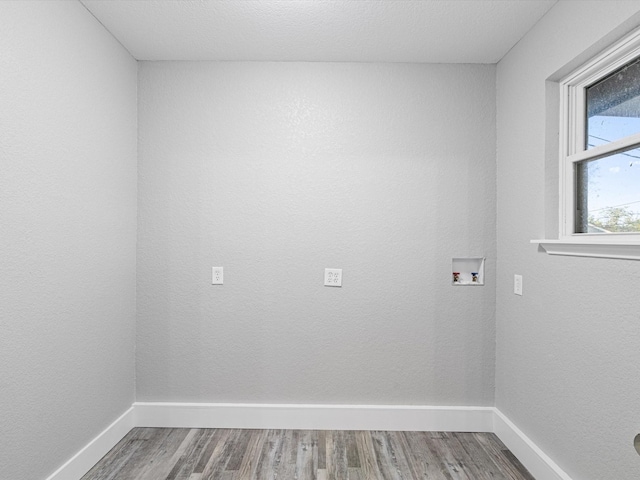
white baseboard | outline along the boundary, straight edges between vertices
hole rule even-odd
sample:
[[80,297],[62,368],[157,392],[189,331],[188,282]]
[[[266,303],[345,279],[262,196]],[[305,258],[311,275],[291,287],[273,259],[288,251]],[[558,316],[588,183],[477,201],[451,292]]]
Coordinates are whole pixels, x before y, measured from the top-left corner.
[[134,408],[131,407],[101,433],[90,442],[57,470],[46,479],[48,480],[78,480],[84,475],[107,453],[134,427]]
[[380,430],[431,431],[455,431],[482,432],[493,431],[493,407],[441,407],[417,406],[327,405],[266,404],[210,404],[188,403],[150,403],[138,402],[134,404],[136,426],[157,427],[244,428],[259,429]]
[[508,448],[529,471],[536,480],[572,480],[570,476],[565,472],[527,436],[501,412],[496,407],[494,410],[494,424],[493,431]]

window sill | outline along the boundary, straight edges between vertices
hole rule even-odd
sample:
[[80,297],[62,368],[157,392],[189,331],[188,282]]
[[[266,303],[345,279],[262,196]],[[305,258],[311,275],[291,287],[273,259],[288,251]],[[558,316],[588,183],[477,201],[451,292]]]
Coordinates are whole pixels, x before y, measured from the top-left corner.
[[623,259],[640,260],[640,242],[630,243],[616,243],[602,239],[594,239],[588,242],[580,239],[570,239],[554,240],[545,239],[541,240],[531,240],[531,243],[537,244],[545,250],[547,254],[556,255],[591,257],[617,259]]

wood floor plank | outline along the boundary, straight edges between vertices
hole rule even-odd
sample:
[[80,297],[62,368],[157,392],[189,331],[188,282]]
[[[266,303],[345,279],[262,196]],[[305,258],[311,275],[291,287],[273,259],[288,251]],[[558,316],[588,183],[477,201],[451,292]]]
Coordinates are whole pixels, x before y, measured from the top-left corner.
[[444,432],[436,438],[427,438],[427,442],[430,442],[437,456],[442,462],[449,473],[453,480],[474,480],[473,477],[470,477],[464,464],[459,457],[459,453],[450,444],[448,436]]
[[389,444],[386,432],[376,431],[372,431],[371,436],[373,440],[373,444],[375,451],[379,470],[385,480],[405,480],[395,461],[395,456],[393,450]]
[[104,456],[98,464],[85,475],[95,480],[112,480],[116,478],[119,473],[131,459],[138,449],[144,445],[145,441],[133,437],[129,434],[114,447],[108,454]]
[[535,480],[533,477],[519,460],[515,457],[511,451],[507,449],[502,451],[503,456],[506,457],[509,463],[517,473],[517,475],[514,474],[511,480],[517,480],[521,479],[530,480]]
[[136,479],[153,478],[165,478],[171,469],[169,461],[173,454],[182,443],[190,431],[187,429],[153,429],[153,432],[142,432],[150,434],[143,448],[138,451],[140,455],[134,454],[135,462],[127,463],[116,478]]
[[433,474],[434,478],[439,478],[441,477],[448,480],[453,480],[445,461],[440,455],[435,443],[442,437],[440,435],[435,437],[428,432],[423,432],[417,436],[422,439],[429,463],[427,467],[429,472]]
[[292,464],[296,464],[297,462],[298,447],[300,435],[300,431],[296,430],[292,430],[290,454],[289,461]]
[[421,458],[424,457],[424,452],[421,450],[419,455],[416,455],[407,439],[406,432],[397,432],[396,439],[399,445],[399,448],[404,451],[407,464],[410,474],[410,478],[431,478],[426,475],[426,469],[421,464]]
[[265,432],[265,439],[257,466],[256,473],[256,479],[272,480],[276,480],[276,473],[280,460],[281,462],[283,432],[282,430],[269,430]]
[[430,444],[425,434],[421,432],[402,432],[399,436],[402,442],[408,464],[414,478],[423,478],[431,480],[452,480],[450,475],[444,465],[440,460]]
[[230,459],[236,442],[241,432],[240,430],[224,430],[223,435],[219,440],[211,456],[202,473],[201,480],[218,480],[226,469],[228,463]]
[[201,474],[213,452],[221,435],[220,431],[216,429],[205,429],[201,440],[192,457],[185,464],[185,466],[182,472],[183,477],[179,478],[179,480],[189,480],[193,474]]
[[192,429],[193,436],[185,438],[186,445],[179,455],[171,470],[165,480],[187,480],[193,471],[202,452],[203,445],[207,440],[210,432],[203,429]]
[[319,461],[318,443],[319,431],[313,430],[311,431],[312,451],[312,464],[313,480],[317,480],[317,476]]
[[409,480],[414,478],[410,467],[408,458],[409,454],[409,451],[403,448],[403,444],[401,440],[402,432],[385,432],[388,444],[391,450],[392,456],[392,462],[401,475],[402,478]]
[[487,456],[485,452],[473,449],[467,438],[457,433],[452,433],[448,440],[450,448],[456,453],[456,457],[464,468],[468,476],[476,480],[507,480],[502,476],[496,476],[497,470],[491,458]]
[[[530,474],[511,453],[494,434],[473,434],[478,443],[487,453],[501,469],[505,476],[511,480],[535,480]],[[510,456],[504,453],[508,452]]]
[[296,459],[296,465],[295,476],[294,478],[302,480],[315,480],[316,476],[314,466],[314,449],[313,432],[309,431],[301,431],[299,437]]
[[491,456],[480,446],[472,433],[454,433],[453,436],[460,442],[460,447],[465,451],[469,458],[468,462],[472,465],[476,477],[480,480],[507,480],[507,477],[501,472],[499,467]]
[[281,453],[278,466],[275,470],[276,479],[283,479],[294,478],[295,472],[295,458],[297,458],[297,452],[295,455],[293,451],[297,449],[297,445],[294,445],[294,431],[290,430],[284,430],[282,444]]
[[360,468],[360,459],[358,451],[357,446],[355,435],[355,431],[346,431],[345,436],[347,452],[347,463],[348,467],[353,468]]
[[367,479],[361,476],[361,469],[356,467],[349,467],[348,470],[348,480],[367,480]]
[[234,443],[234,445],[231,456],[227,465],[226,470],[236,471],[239,470],[242,460],[247,448],[251,435],[251,430],[241,430],[239,434],[238,438]]
[[195,474],[202,474],[206,465],[211,457],[215,448],[220,440],[220,438],[224,435],[224,431],[219,429],[209,429],[209,435],[208,440],[202,451],[202,452],[193,470],[192,476]]
[[[176,468],[179,469],[181,466],[183,461],[193,448],[194,439],[198,438],[200,431],[196,429],[189,429],[186,436],[180,441],[175,441],[172,445],[168,445],[170,456],[167,462],[159,462],[152,467],[153,477],[171,480],[175,480],[174,478],[170,478]],[[176,438],[179,438],[178,432],[176,429]],[[152,479],[151,474],[147,474],[147,476]]]
[[377,458],[370,432],[366,431],[357,431],[355,434],[358,451],[360,457],[361,473],[368,480],[382,480],[380,472],[377,465]]
[[254,430],[250,432],[250,437],[240,465],[237,474],[232,477],[236,480],[250,480],[255,479],[259,460],[266,437],[266,431]]
[[318,431],[318,441],[317,439],[318,447],[318,469],[326,470],[326,431],[322,430],[323,431]]
[[268,430],[210,429],[162,429],[134,428],[84,476],[83,480],[535,480],[494,434],[436,432]]
[[140,439],[138,436],[139,429],[134,428],[109,452],[88,472],[83,476],[81,480],[112,480],[118,475],[120,471],[132,463],[132,459],[139,449],[144,446],[145,440]]
[[345,480],[348,476],[348,472],[347,457],[345,435],[345,431],[329,431],[326,433],[327,439],[327,454],[326,458],[327,468],[327,478],[330,480]]

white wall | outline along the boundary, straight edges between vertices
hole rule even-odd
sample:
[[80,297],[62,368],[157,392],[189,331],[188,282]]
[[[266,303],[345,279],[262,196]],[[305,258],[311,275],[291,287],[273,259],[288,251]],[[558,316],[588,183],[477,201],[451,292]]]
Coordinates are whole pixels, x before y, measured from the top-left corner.
[[[640,460],[633,447],[633,438],[640,431],[638,366],[640,362],[640,299],[638,293],[640,262],[629,261],[548,256],[529,243],[530,239],[545,238],[545,216],[557,223],[557,215],[551,206],[545,214],[545,176],[553,179],[557,166],[557,150],[552,150],[545,160],[545,80],[578,57],[585,60],[607,44],[603,37],[610,41],[640,23],[638,16],[628,21],[640,8],[638,1],[565,2],[561,0],[498,65],[498,245],[496,405],[575,480],[638,479]],[[516,273],[524,276],[524,296],[513,296],[513,277]],[[551,129],[549,143],[558,131]],[[553,192],[558,187],[550,185],[548,191]],[[551,170],[545,173],[545,162]]]
[[[493,405],[495,274],[495,66],[379,64],[142,62],[139,74],[139,174],[137,392],[139,401],[169,401],[372,404]],[[450,287],[451,256],[487,256],[487,286],[478,288]],[[340,289],[323,287],[324,267],[344,268],[344,286]],[[225,285],[211,286],[211,266],[225,267]]]
[[136,63],[128,54],[78,2],[1,1],[0,12],[0,278],[0,478],[18,480],[45,478],[127,409],[134,399],[136,180]]

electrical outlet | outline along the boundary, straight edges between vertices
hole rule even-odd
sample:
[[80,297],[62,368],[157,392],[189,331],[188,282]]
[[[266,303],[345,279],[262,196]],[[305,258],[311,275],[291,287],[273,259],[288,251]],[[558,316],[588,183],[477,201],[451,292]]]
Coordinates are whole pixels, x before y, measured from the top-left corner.
[[342,286],[342,269],[335,269],[325,268],[324,283],[325,286],[340,287]]
[[222,285],[223,283],[223,267],[212,267],[212,284],[215,285]]
[[522,296],[523,294],[523,279],[522,275],[514,275],[514,294]]

